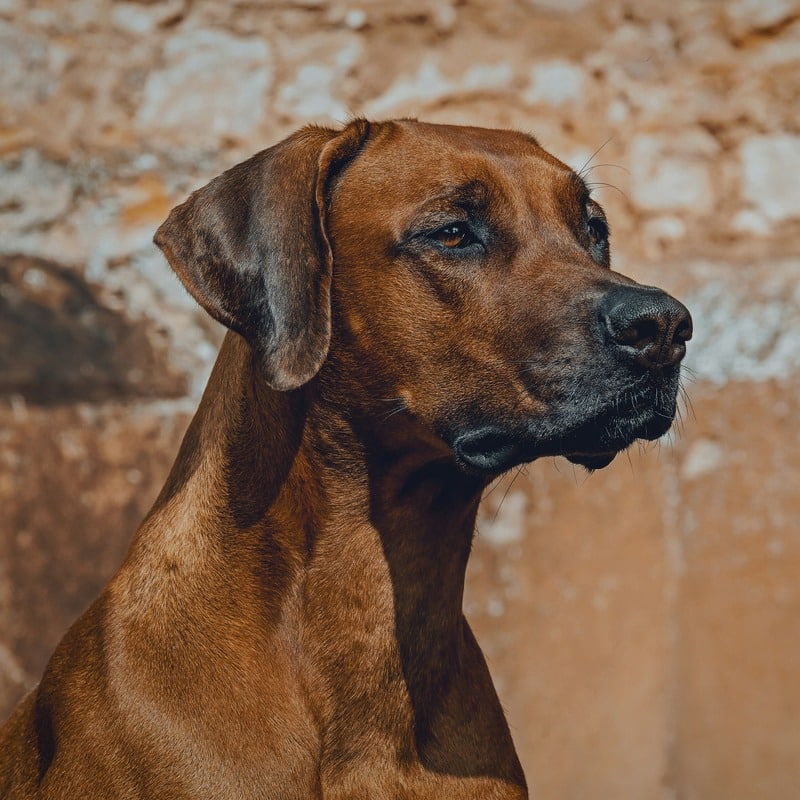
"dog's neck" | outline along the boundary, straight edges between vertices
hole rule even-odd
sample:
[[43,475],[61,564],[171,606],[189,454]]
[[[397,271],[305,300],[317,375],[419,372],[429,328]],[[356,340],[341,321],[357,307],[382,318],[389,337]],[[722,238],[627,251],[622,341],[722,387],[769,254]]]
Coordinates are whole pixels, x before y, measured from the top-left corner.
[[[202,525],[186,523],[187,536],[194,530],[212,531],[220,540],[213,547],[215,562],[221,554],[238,560],[224,569],[259,575],[258,595],[242,602],[263,604],[259,617],[269,625],[295,627],[284,635],[311,643],[314,659],[358,667],[360,657],[372,674],[384,660],[389,671],[402,668],[412,707],[424,709],[449,671],[457,664],[467,631],[462,614],[463,585],[482,483],[461,474],[443,452],[414,439],[413,424],[396,415],[388,424],[346,414],[335,400],[341,386],[308,386],[286,394],[273,391],[257,376],[249,349],[235,335],[229,335],[170,478],[140,536],[146,539],[166,535],[159,518],[168,508],[171,520],[204,513]],[[327,630],[345,631],[321,653],[313,639]],[[205,496],[203,507],[175,511],[183,496]],[[185,494],[180,490],[188,480],[207,488]],[[232,537],[248,539],[247,547],[229,547]],[[353,650],[363,649],[365,637],[374,651],[354,656]],[[242,564],[242,553],[261,563]]]

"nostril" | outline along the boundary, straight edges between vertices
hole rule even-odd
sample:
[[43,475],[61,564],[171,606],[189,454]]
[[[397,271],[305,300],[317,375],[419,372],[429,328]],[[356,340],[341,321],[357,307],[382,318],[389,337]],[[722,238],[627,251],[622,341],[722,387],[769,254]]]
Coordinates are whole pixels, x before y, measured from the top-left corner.
[[652,345],[658,343],[662,336],[662,331],[658,322],[653,319],[638,319],[633,323],[621,329],[614,329],[607,322],[607,326],[611,332],[614,339],[618,344],[629,346],[639,350],[645,350]]
[[660,290],[630,288],[609,293],[601,304],[600,308],[603,324],[611,342],[628,358],[632,358],[650,369],[656,370],[677,364],[685,354],[687,341],[692,337],[692,321],[689,313],[682,304]]
[[673,342],[676,344],[684,344],[692,338],[693,332],[693,326],[691,318],[687,313],[677,326],[673,335]]

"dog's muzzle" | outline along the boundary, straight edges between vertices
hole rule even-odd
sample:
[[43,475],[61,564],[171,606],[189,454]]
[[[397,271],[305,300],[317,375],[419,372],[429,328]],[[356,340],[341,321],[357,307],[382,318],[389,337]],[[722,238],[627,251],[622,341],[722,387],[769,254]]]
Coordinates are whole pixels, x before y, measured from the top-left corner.
[[608,465],[617,454],[638,439],[655,440],[668,431],[676,414],[681,361],[686,353],[686,342],[692,337],[692,321],[689,312],[680,302],[657,288],[624,285],[607,290],[597,302],[594,339],[602,343],[597,353],[587,348],[585,368],[578,370],[548,413],[540,418],[521,420],[483,420],[459,432],[450,440],[456,459],[462,468],[473,473],[498,473],[543,456],[561,455],[589,469],[598,469]]

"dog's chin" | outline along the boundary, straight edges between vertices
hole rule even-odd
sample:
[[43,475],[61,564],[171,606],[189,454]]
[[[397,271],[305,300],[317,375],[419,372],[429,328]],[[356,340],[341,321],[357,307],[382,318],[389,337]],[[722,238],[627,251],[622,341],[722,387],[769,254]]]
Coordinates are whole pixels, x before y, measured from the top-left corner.
[[615,427],[615,435],[609,436],[607,427],[598,438],[590,429],[588,433],[584,430],[582,436],[578,437],[578,446],[574,448],[565,447],[561,454],[570,462],[583,467],[590,471],[595,471],[610,465],[618,453],[625,450],[637,440],[653,441],[664,435],[672,425],[672,416],[657,411],[635,419],[623,419]]
[[661,437],[671,427],[672,415],[665,409],[652,409],[648,411],[616,418],[612,426],[606,417],[587,419],[575,424],[568,434],[558,437],[537,435],[537,426],[533,425],[521,430],[515,426],[484,425],[469,429],[456,436],[451,445],[458,467],[467,474],[492,477],[544,456],[564,456],[572,463],[594,471],[607,467],[617,455],[638,440],[654,440]]
[[596,451],[585,450],[567,451],[561,450],[556,446],[551,447],[534,444],[522,437],[494,428],[482,428],[464,434],[456,438],[453,447],[457,464],[463,472],[472,475],[494,476],[543,456],[563,455],[572,463],[582,466],[590,471],[596,471],[609,465],[618,453],[619,449]]
[[[483,431],[475,435],[467,435],[459,438],[453,448],[458,466],[466,474],[490,476],[498,475],[522,464],[533,461],[543,456],[563,456],[572,463],[583,467],[589,471],[595,471],[608,466],[626,445],[618,449],[593,452],[586,451],[560,452],[556,449],[546,448],[541,451],[522,440],[509,436],[503,440],[500,433],[496,431],[490,433]],[[490,440],[494,443],[489,445]]]
[[620,443],[613,448],[592,448],[588,445],[573,449],[556,442],[551,443],[533,442],[526,438],[494,428],[483,428],[458,436],[453,445],[456,462],[462,471],[471,475],[495,476],[522,464],[530,462],[544,456],[564,456],[572,463],[583,467],[590,471],[596,471],[609,465],[620,451],[625,449],[634,439]]
[[581,466],[592,472],[606,467],[612,463],[619,451],[611,451],[600,453],[568,453],[564,454],[566,459],[571,463]]

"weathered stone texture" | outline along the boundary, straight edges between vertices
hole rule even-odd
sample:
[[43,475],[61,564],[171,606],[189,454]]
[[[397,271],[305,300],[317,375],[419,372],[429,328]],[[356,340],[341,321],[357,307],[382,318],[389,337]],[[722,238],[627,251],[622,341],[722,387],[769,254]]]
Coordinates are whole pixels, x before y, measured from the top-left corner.
[[771,222],[782,222],[787,220],[800,218],[800,185],[797,181],[788,179],[792,169],[800,162],[800,135],[775,134],[753,137],[741,145],[741,156],[745,199]]
[[[162,52],[163,67],[149,73],[145,82],[141,104],[136,115],[136,124],[148,133],[158,132],[171,136],[170,141],[196,140],[196,130],[208,131],[211,137],[227,136],[234,137],[247,136],[264,118],[271,73],[270,52],[267,43],[257,37],[238,37],[220,31],[201,29],[172,35],[167,39]],[[215,98],[215,102],[209,103],[209,97]]]
[[0,716],[35,682],[57,639],[113,572],[171,463],[220,341],[220,329],[195,307],[150,241],[171,206],[219,172],[307,122],[331,123],[359,114],[522,128],[583,173],[610,214],[615,267],[644,282],[661,285],[685,299],[695,316],[681,424],[672,439],[626,456],[591,478],[561,461],[540,462],[501,482],[485,498],[465,603],[491,664],[536,798],[793,800],[800,785],[800,459],[800,258],[800,2],[796,0],[644,0],[502,0],[493,4],[462,0],[252,2],[101,0],[0,0]]

